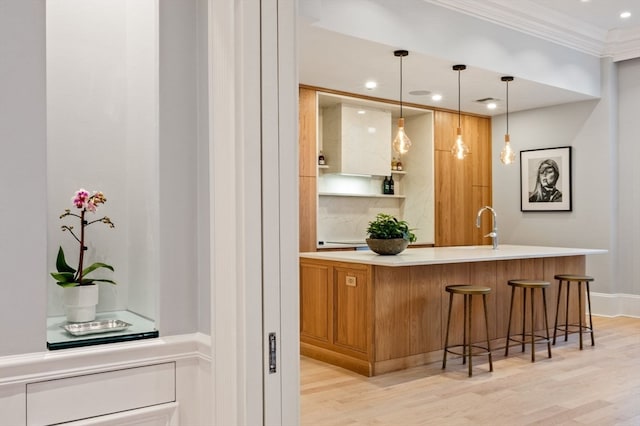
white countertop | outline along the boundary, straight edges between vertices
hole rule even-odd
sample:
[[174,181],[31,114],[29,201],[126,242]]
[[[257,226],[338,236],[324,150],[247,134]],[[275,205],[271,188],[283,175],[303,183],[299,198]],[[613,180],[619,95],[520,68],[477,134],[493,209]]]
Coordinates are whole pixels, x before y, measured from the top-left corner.
[[306,252],[300,253],[300,258],[327,260],[383,266],[396,267],[439,264],[476,262],[502,260],[583,255],[603,254],[608,250],[596,249],[509,245],[501,245],[494,251],[491,245],[483,245],[481,246],[464,246],[425,248],[409,248],[397,255],[385,256],[379,255],[369,250],[355,251],[338,251]]

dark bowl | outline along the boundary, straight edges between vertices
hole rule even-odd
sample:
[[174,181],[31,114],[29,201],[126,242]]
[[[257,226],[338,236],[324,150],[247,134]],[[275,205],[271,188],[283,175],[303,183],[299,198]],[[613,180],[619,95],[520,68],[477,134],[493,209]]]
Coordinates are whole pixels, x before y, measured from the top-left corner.
[[409,243],[407,239],[402,238],[388,239],[379,239],[367,238],[366,242],[370,249],[376,253],[382,255],[395,255],[400,253],[406,249]]

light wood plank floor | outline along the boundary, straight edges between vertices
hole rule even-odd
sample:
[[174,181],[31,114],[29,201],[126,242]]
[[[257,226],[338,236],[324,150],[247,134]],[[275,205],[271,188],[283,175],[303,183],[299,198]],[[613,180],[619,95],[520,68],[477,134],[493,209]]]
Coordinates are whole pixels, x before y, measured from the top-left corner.
[[535,363],[531,364],[529,347],[524,354],[515,346],[506,359],[502,350],[494,355],[494,373],[489,373],[486,358],[474,358],[474,375],[469,379],[466,367],[459,359],[449,358],[446,371],[441,369],[441,362],[369,378],[305,357],[301,357],[301,424],[305,426],[334,425],[346,426],[363,425],[612,425],[640,425],[640,319],[623,317],[615,318],[594,317],[595,347],[586,338],[584,351],[578,350],[578,334],[571,334],[567,343],[561,340],[552,348],[552,360],[546,357],[546,345],[539,345]]

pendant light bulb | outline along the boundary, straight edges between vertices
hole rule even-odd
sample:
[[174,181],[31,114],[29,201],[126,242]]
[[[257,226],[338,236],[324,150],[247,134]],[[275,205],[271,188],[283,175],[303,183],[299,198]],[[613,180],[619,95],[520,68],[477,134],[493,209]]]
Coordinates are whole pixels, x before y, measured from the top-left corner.
[[451,149],[451,153],[455,158],[459,160],[463,160],[470,152],[469,147],[464,143],[462,135],[462,130],[459,126],[457,129],[457,135],[454,143]]
[[460,72],[466,69],[466,65],[454,65],[452,68],[453,70],[458,72],[458,122],[457,133],[455,141],[450,151],[454,158],[461,160],[465,158],[470,152],[469,147],[465,144],[462,136],[461,119],[460,92]]
[[505,134],[505,143],[502,150],[500,154],[500,161],[504,164],[506,165],[511,164],[515,161],[515,153],[512,149],[511,147],[509,137],[510,139],[509,134]]
[[395,152],[401,155],[406,154],[411,146],[411,141],[405,132],[404,127],[404,118],[399,118],[398,123],[398,131],[393,141],[393,148]]
[[509,124],[509,92],[508,86],[510,81],[514,81],[512,76],[504,76],[500,79],[506,83],[506,131],[504,139],[505,143],[502,150],[500,154],[500,160],[504,165],[512,164],[515,160],[515,153],[511,147],[510,143]]
[[403,77],[402,68],[402,58],[408,56],[409,52],[405,50],[396,50],[393,55],[400,58],[400,117],[398,120],[398,128],[397,133],[392,143],[393,150],[400,155],[407,153],[411,146],[411,140],[406,134],[404,127],[404,121],[402,105],[402,81]]

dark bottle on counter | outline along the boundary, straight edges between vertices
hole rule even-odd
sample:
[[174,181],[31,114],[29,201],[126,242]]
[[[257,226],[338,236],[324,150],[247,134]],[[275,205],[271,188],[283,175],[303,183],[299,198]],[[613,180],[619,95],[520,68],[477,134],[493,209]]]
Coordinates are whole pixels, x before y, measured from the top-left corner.
[[390,184],[388,179],[385,175],[383,183],[383,194],[389,194],[390,188]]
[[388,194],[390,195],[394,195],[394,183],[393,176],[390,176],[388,181],[389,186],[389,190]]
[[318,165],[324,165],[326,164],[325,159],[325,157],[322,151],[319,152],[318,161]]

